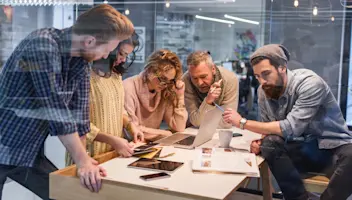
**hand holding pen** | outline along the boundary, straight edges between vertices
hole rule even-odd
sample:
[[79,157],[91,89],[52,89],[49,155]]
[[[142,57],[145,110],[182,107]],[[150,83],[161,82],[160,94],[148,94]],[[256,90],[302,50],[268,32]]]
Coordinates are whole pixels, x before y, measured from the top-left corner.
[[220,79],[220,80],[212,84],[206,98],[206,102],[211,105],[218,97],[219,99],[219,97],[221,93],[221,85],[222,79]]

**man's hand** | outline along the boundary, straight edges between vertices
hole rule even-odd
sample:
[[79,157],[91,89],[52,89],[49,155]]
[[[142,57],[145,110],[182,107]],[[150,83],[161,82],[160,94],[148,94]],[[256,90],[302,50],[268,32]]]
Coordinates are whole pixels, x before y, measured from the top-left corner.
[[89,157],[87,160],[82,163],[78,163],[77,166],[78,171],[77,172],[78,176],[80,179],[82,186],[87,187],[90,191],[94,192],[98,192],[101,188],[102,185],[101,180],[101,176],[105,177],[107,173],[106,173],[105,169],[100,166],[98,166],[98,162],[95,160]]
[[112,142],[112,146],[119,155],[123,157],[131,157],[134,152],[133,149],[133,144],[129,143],[128,142],[127,140],[116,136]]
[[67,150],[71,155],[76,164],[78,169],[77,173],[83,186],[88,188],[93,192],[98,192],[101,188],[101,177],[106,175],[106,171],[102,167],[98,166],[98,162],[88,156],[86,152],[86,148],[82,144],[79,137],[77,132],[72,134],[60,135],[58,136],[61,142],[63,143]]
[[260,140],[256,140],[252,141],[252,142],[250,146],[250,152],[256,154],[256,155],[260,154],[261,151],[260,148],[262,141],[262,139],[258,139]]
[[223,119],[224,121],[233,125],[238,128],[240,127],[240,120],[242,119],[241,115],[239,115],[237,111],[235,111],[230,108],[228,108],[228,110],[227,108],[223,114]]
[[140,142],[144,142],[144,135],[142,131],[132,122],[131,123],[131,135],[132,133],[134,143]]
[[183,81],[181,80],[177,80],[174,87],[174,90],[178,98],[183,98],[184,96],[185,89],[185,85]]
[[221,85],[222,79],[220,80],[219,81],[212,84],[206,98],[206,103],[210,105],[218,98],[219,98],[220,95],[222,90],[221,89]]

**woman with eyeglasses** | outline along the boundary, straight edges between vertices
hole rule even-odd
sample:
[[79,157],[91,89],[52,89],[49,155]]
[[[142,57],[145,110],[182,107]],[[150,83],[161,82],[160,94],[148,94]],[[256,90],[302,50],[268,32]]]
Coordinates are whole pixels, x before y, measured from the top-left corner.
[[[133,153],[133,145],[123,138],[123,128],[127,129],[129,133],[133,136],[135,142],[144,140],[143,134],[134,123],[131,122],[124,108],[124,90],[122,80],[122,74],[128,69],[124,66],[128,55],[132,54],[131,64],[133,61],[134,50],[139,45],[138,40],[138,36],[135,32],[130,39],[122,41],[114,52],[110,54],[108,59],[98,61],[94,63],[91,70],[90,91],[90,112],[91,130],[87,135],[87,151],[92,157],[112,150],[114,149],[121,157],[130,157]],[[73,162],[70,156],[66,153],[66,165],[72,165]]]
[[[163,49],[156,51],[149,56],[143,71],[139,74],[124,80],[125,98],[125,108],[134,123],[136,123],[142,132],[144,133],[145,139],[149,140],[170,135],[174,132],[179,132],[184,131],[188,115],[184,103],[184,84],[181,79],[182,73],[182,65],[180,60],[175,53]],[[171,131],[160,130],[161,121],[165,121]]]

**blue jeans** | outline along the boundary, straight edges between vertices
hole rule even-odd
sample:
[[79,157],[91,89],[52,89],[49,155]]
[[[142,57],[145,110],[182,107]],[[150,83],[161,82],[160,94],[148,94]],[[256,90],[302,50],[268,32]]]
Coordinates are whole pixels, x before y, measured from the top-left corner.
[[327,188],[320,197],[323,200],[346,200],[352,193],[352,188],[350,184],[350,180],[352,176],[352,144],[343,145],[334,149],[319,149],[318,144],[316,139],[300,142],[287,142],[286,144],[282,137],[274,135],[269,135],[262,140],[261,154],[266,160],[272,173],[277,181],[280,188],[286,200],[307,200],[308,196],[306,191],[300,174],[306,172],[320,172],[326,173],[331,178]]

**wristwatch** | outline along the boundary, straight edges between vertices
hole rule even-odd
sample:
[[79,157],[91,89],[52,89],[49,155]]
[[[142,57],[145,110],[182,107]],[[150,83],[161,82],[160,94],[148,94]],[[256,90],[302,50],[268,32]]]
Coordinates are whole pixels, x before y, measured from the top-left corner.
[[246,118],[242,118],[240,121],[240,129],[244,130],[244,125],[246,124],[247,120]]

